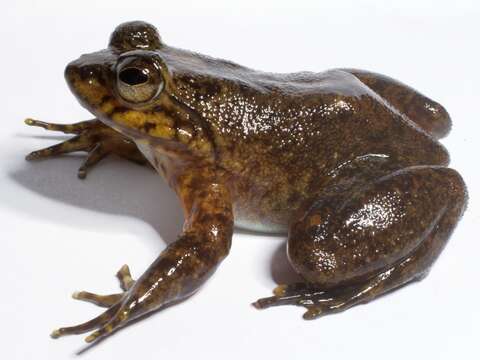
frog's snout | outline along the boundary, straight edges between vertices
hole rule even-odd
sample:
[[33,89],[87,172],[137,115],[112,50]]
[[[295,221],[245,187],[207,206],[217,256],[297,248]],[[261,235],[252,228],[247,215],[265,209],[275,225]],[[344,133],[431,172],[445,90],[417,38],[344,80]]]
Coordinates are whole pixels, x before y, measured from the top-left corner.
[[66,66],[64,74],[66,80],[69,85],[73,83],[76,76],[77,76],[78,72],[78,67],[73,61]]
[[73,94],[80,100],[82,104],[90,110],[97,108],[101,103],[102,99],[109,94],[104,66],[92,62],[87,60],[86,56],[83,56],[78,59],[69,63],[65,69],[65,78]]
[[71,62],[66,66],[65,73],[65,77],[68,82],[76,81],[80,80],[84,82],[91,83],[95,81],[104,84],[104,78],[103,69],[101,65],[95,64],[86,64],[81,58]]

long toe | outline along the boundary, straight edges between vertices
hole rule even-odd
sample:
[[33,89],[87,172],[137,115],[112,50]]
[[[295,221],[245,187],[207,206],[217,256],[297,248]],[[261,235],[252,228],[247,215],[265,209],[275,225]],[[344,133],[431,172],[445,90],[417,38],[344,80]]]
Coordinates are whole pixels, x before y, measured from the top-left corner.
[[81,334],[95,329],[109,322],[120,308],[120,302],[108,309],[103,313],[93,319],[81,324],[74,326],[58,328],[51,333],[51,338],[58,338],[65,335],[77,334]]

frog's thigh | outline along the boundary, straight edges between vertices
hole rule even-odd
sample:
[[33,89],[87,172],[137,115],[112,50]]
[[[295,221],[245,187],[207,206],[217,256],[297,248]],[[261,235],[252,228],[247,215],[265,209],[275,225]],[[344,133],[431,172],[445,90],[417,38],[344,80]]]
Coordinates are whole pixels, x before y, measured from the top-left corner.
[[442,167],[412,167],[390,174],[365,187],[335,195],[321,197],[312,204],[304,214],[292,223],[288,243],[288,256],[295,270],[304,277],[306,283],[279,287],[275,292],[275,297],[258,301],[259,307],[289,303],[306,306],[309,310],[306,314],[306,318],[343,310],[355,304],[368,301],[409,281],[422,278],[443,249],[465,207],[466,199],[466,190],[462,179],[454,170]]
[[447,135],[451,127],[451,120],[449,115],[443,106],[418,92],[412,88],[392,78],[379,74],[362,70],[346,69],[346,71],[352,74],[396,108],[402,113],[406,114],[409,118],[426,131],[436,138],[441,138]]

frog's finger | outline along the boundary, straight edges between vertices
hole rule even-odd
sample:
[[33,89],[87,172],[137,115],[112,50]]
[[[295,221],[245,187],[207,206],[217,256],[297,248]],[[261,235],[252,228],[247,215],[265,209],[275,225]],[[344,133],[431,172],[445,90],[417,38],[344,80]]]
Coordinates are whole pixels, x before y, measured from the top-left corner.
[[99,295],[85,291],[81,291],[79,292],[75,292],[71,295],[74,299],[84,301],[90,302],[98,306],[105,307],[109,308],[118,302],[122,298],[123,294],[119,293],[118,294],[104,295]]
[[89,120],[76,123],[72,124],[58,124],[45,122],[29,118],[27,118],[24,123],[30,126],[35,126],[43,128],[47,130],[55,131],[59,131],[63,132],[67,134],[80,134],[85,130],[91,128],[96,125],[97,121],[95,120]]
[[90,149],[92,145],[86,136],[78,135],[68,140],[58,144],[39,150],[32,152],[26,156],[26,160],[35,160],[49,157],[62,154],[78,151],[86,151]]
[[128,266],[129,265],[124,264],[117,273],[116,275],[120,282],[120,284],[121,288],[125,291],[127,291],[133,286],[134,282],[135,282],[131,276],[130,270]]
[[102,326],[108,323],[119,309],[121,304],[122,303],[117,303],[95,318],[91,320],[81,324],[74,326],[68,327],[64,327],[54,330],[51,334],[51,338],[58,338],[65,335],[77,334],[81,334],[92,330]]
[[86,177],[88,169],[95,165],[109,154],[109,151],[105,149],[104,145],[103,147],[100,143],[96,144],[93,148],[88,154],[84,162],[78,170],[77,174],[80,179],[84,179]]

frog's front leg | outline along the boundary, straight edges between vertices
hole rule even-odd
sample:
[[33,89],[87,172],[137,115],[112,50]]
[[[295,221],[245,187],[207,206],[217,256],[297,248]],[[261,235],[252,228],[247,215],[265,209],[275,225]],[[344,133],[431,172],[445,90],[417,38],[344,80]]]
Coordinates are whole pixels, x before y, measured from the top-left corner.
[[76,134],[72,138],[61,143],[30,153],[26,158],[28,160],[36,160],[78,151],[83,151],[87,152],[87,156],[83,163],[78,170],[78,177],[82,179],[86,177],[88,169],[92,167],[104,158],[110,154],[114,154],[140,164],[147,164],[148,162],[138,149],[135,143],[113,129],[105,125],[97,119],[90,120],[72,124],[54,124],[31,119],[25,119],[26,125],[41,127],[47,130],[60,131],[69,134]]
[[361,184],[355,188],[338,193],[327,193],[310,203],[291,225],[288,243],[288,257],[295,270],[304,277],[305,283],[278,286],[274,291],[275,296],[258,300],[254,305],[259,308],[288,304],[300,305],[307,308],[304,318],[309,319],[347,309],[354,305],[367,302],[406,283],[423,278],[444,247],[465,208],[467,198],[465,186],[460,176],[454,170],[442,167],[411,167],[390,174],[368,184]]
[[199,170],[205,172],[199,176],[184,176],[176,182],[175,186],[180,197],[185,211],[186,219],[183,230],[176,242],[169,245],[138,280],[132,281],[129,272],[124,274],[123,283],[126,290],[124,294],[101,296],[85,292],[77,293],[75,297],[109,307],[105,312],[96,318],[80,325],[58,329],[52,334],[56,337],[69,334],[77,334],[98,329],[85,339],[88,343],[116,330],[130,321],[173,302],[183,299],[194,293],[212,274],[229,252],[233,228],[233,216],[229,192],[224,185],[202,176],[209,171]]
[[[124,294],[120,293],[108,295],[100,295],[84,291],[82,291],[73,293],[72,297],[75,299],[90,302],[99,306],[108,308],[108,310],[95,318],[85,323],[78,325],[69,327],[65,327],[54,330],[51,334],[51,338],[57,338],[64,335],[73,334],[80,334],[98,327],[105,324],[113,315],[114,311],[118,310],[120,302]],[[125,292],[130,289],[134,282],[130,275],[130,271],[127,265],[123,265],[121,269],[117,273],[121,288]]]

